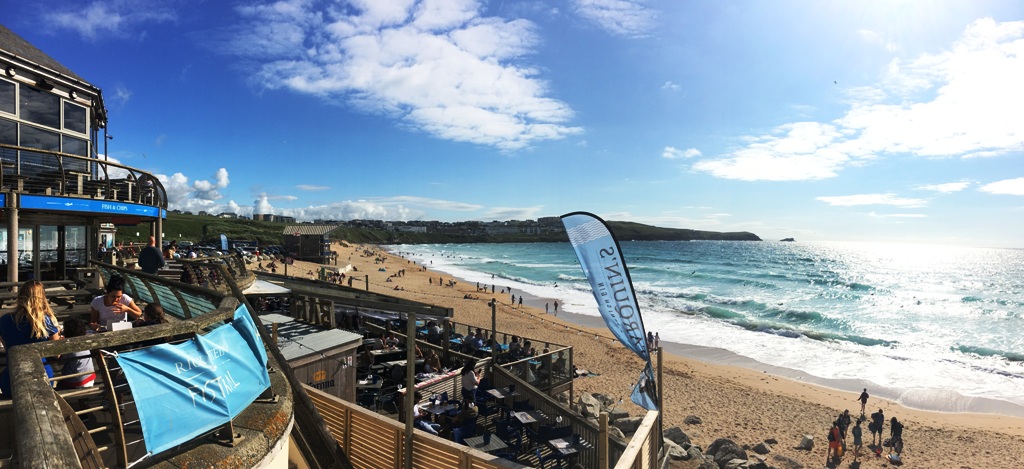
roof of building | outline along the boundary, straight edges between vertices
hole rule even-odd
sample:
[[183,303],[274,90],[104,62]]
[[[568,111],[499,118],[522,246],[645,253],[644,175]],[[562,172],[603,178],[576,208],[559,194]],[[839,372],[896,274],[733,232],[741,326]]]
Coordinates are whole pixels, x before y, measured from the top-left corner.
[[49,69],[69,78],[73,79],[87,85],[92,86],[79,76],[56,60],[33,45],[3,25],[0,25],[0,51],[16,56]]
[[320,355],[326,351],[340,347],[347,346],[354,347],[362,344],[362,335],[339,329],[327,329],[300,321],[293,321],[285,323],[279,323],[278,336],[278,348],[287,361],[312,355]]
[[339,225],[307,224],[299,224],[295,225],[289,225],[283,230],[282,234],[287,235],[293,235],[297,233],[300,235],[326,235],[339,228]]

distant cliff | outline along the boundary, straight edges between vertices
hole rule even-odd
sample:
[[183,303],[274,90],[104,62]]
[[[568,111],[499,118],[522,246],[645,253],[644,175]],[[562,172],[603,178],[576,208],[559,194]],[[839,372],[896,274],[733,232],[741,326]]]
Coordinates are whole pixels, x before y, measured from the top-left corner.
[[[488,232],[484,223],[478,222],[402,222],[408,224],[417,224],[424,227],[421,231],[405,231],[398,229],[399,222],[361,221],[359,226],[352,226],[357,222],[340,222],[330,238],[357,243],[390,244],[546,242],[563,242],[569,240],[557,217],[548,217],[543,223],[528,221],[506,227],[502,232]],[[186,240],[200,243],[224,234],[231,240],[252,240],[262,246],[283,244],[283,231],[287,223],[173,213],[168,214],[163,226],[166,239]],[[762,241],[757,235],[747,232],[718,232],[658,227],[630,222],[608,221],[610,228],[620,241],[641,240],[647,241],[660,240],[679,241],[700,240]],[[117,240],[125,242],[144,242],[149,231],[135,226],[118,227]]]

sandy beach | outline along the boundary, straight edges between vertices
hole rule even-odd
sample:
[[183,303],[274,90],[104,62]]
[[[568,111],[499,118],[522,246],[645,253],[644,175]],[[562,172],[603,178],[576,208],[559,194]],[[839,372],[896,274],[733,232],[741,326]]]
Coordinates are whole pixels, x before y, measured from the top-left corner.
[[[831,389],[800,379],[791,379],[763,369],[724,365],[714,350],[696,349],[679,344],[663,343],[665,429],[678,425],[694,443],[704,449],[717,438],[728,438],[747,449],[772,438],[777,441],[765,461],[773,467],[825,467],[827,444],[826,437],[831,422],[845,409],[859,415],[860,403],[856,401],[861,388]],[[459,281],[444,273],[433,272],[374,246],[336,244],[333,248],[338,254],[338,269],[352,264],[358,277],[369,275],[371,291],[452,308],[455,321],[489,328],[491,315],[487,302],[493,297],[499,301],[497,325],[499,330],[574,347],[576,365],[598,375],[575,380],[576,399],[582,393],[600,393],[623,399],[622,408],[639,417],[644,410],[628,401],[630,390],[642,367],[641,361],[614,339],[598,318],[567,313],[545,314],[544,299],[526,297],[522,307],[511,306],[508,295],[477,293],[475,283]],[[894,416],[905,424],[903,466],[929,468],[1024,468],[1024,418],[993,414],[927,412],[906,408],[890,401],[873,397],[867,403],[867,414],[882,409],[887,419]],[[884,457],[877,457],[866,447],[856,464],[851,447],[838,467],[865,468],[893,467]],[[319,271],[319,264],[297,262],[289,268],[289,275],[311,278]],[[805,434],[815,438],[812,452],[796,448]],[[454,288],[438,286],[437,278],[458,281]],[[696,425],[684,424],[684,418],[693,414],[703,421]],[[671,467],[697,467],[692,461],[675,461]],[[405,269],[405,275],[387,280],[398,269]],[[865,445],[872,438],[864,423]],[[466,294],[479,295],[479,299],[463,299]],[[377,257],[385,259],[384,264],[374,263]]]

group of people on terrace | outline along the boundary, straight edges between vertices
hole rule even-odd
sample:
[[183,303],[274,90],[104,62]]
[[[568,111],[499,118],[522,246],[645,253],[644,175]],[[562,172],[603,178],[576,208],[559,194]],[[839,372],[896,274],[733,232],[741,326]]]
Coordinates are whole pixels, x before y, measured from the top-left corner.
[[[135,327],[162,323],[166,322],[163,309],[158,303],[150,303],[142,310],[132,298],[124,293],[124,278],[115,275],[110,278],[103,294],[94,298],[90,304],[89,323],[77,317],[68,317],[61,323],[51,308],[43,282],[32,280],[25,282],[19,288],[15,310],[0,317],[0,339],[7,352],[13,347],[51,340],[59,340],[109,330],[112,324],[125,323]],[[92,386],[95,379],[94,367],[88,349],[56,358],[62,362],[61,376],[55,384],[58,389],[71,389]],[[5,368],[0,374],[0,390],[4,399],[11,399],[12,391],[9,369]],[[50,362],[43,358],[44,368],[48,378],[54,378],[54,371]]]

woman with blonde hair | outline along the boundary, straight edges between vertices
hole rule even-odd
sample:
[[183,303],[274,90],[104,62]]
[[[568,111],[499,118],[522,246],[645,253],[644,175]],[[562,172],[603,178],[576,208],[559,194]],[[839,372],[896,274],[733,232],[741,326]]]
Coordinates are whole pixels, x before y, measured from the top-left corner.
[[[49,340],[56,340],[61,338],[58,326],[58,322],[45,295],[45,290],[41,282],[31,280],[24,283],[20,288],[15,311],[0,317],[0,337],[6,350],[16,346]],[[11,392],[9,371],[5,368],[0,375],[0,388],[5,398],[11,398]],[[53,377],[53,370],[43,357],[44,367],[48,377]]]

